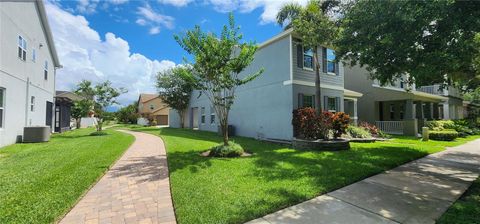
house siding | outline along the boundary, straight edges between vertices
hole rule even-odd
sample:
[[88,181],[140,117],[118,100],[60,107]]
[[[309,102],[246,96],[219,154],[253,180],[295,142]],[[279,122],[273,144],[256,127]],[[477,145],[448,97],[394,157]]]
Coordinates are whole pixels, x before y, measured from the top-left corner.
[[[299,107],[298,96],[299,94],[308,95],[315,95],[315,87],[309,86],[293,84],[293,106],[295,109]],[[340,110],[336,112],[344,112],[344,97],[343,90],[339,90],[326,88],[321,88],[321,94],[322,106],[324,103],[324,97],[326,96],[331,97],[340,98],[340,104],[338,105],[339,109]]]
[[[292,89],[291,85],[283,85],[284,81],[290,80],[291,59],[290,56],[290,36],[288,35],[258,50],[252,63],[240,75],[241,77],[264,68],[264,73],[253,81],[241,87],[237,88],[235,101],[231,109],[229,117],[229,124],[234,126],[237,135],[258,138],[287,139],[291,139],[293,134],[291,124],[291,114],[293,109],[292,94]],[[200,130],[218,131],[218,116],[215,125],[210,125],[210,102],[205,95],[199,96],[199,91],[194,91],[190,103],[190,108],[198,107],[198,120],[200,124],[201,117],[201,107],[205,107],[206,115],[205,124],[198,125]],[[170,125],[175,128],[180,126],[180,120],[176,111],[171,110],[170,115]],[[188,110],[186,126],[190,125],[191,108]]]
[[[55,72],[54,63],[42,24],[40,20],[40,15],[37,7],[35,1],[27,2],[12,1],[14,2],[0,2],[0,19],[1,23],[0,30],[1,49],[0,54],[0,87],[5,89],[5,107],[3,128],[0,128],[0,147],[14,143],[22,138],[24,126],[44,126],[46,123],[46,107],[47,101],[54,103],[55,87]],[[23,61],[18,58],[18,37],[20,34],[27,42],[27,50],[26,61]],[[44,80],[44,63],[46,59],[48,62],[48,79]],[[34,112],[30,110],[30,104],[31,96],[35,96],[35,105]],[[32,60],[32,49],[36,48],[36,59],[34,63]],[[52,123],[54,114],[52,113]]]
[[[300,42],[294,40],[291,44],[292,44],[292,51],[293,73],[293,79],[296,80],[315,83],[315,71],[311,70],[303,69],[303,62],[299,68],[298,63],[297,56],[297,46]],[[320,65],[320,80],[322,84],[330,85],[334,86],[343,87],[344,85],[344,67],[342,63],[338,63],[339,69],[338,75],[332,74],[323,73],[322,62]],[[320,46],[317,53],[319,55],[319,59],[322,59],[322,51]]]

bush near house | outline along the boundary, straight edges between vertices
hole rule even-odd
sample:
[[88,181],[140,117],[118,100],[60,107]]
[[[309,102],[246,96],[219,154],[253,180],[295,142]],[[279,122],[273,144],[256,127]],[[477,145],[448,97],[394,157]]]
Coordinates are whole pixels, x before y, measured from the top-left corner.
[[298,138],[305,139],[329,139],[331,133],[333,133],[333,137],[336,139],[342,135],[346,133],[350,120],[349,115],[342,112],[335,113],[324,111],[319,115],[317,115],[315,109],[308,107],[294,110],[293,113],[292,123],[294,131],[294,136]]
[[461,119],[457,120],[447,120],[427,121],[426,126],[431,130],[436,131],[440,131],[450,129],[457,131],[460,137],[464,137],[468,135],[478,134],[480,133],[480,129],[477,128],[475,124],[465,119]]
[[363,139],[370,138],[372,137],[371,133],[366,129],[362,127],[352,126],[348,126],[347,130],[346,128],[346,133],[349,138],[359,138]]
[[456,131],[452,129],[445,129],[447,130],[435,131],[430,131],[429,134],[429,138],[433,140],[448,141],[452,141],[459,137],[459,133]]
[[364,121],[360,121],[362,122],[359,122],[358,126],[363,128],[370,132],[371,135],[378,135],[378,134],[380,130],[374,125]]

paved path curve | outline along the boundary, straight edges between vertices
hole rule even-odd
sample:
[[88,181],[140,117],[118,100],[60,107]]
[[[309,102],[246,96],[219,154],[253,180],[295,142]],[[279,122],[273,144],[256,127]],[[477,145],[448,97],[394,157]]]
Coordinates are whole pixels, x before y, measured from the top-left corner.
[[480,174],[480,139],[433,154],[355,183],[340,189],[249,222],[249,224],[260,223],[304,223],[427,223],[434,223],[465,191]]
[[135,141],[125,153],[105,175],[99,181],[59,223],[63,223],[159,223],[176,223],[170,190],[167,161],[165,148],[162,139],[156,136],[144,133],[127,131],[122,131],[135,136]]

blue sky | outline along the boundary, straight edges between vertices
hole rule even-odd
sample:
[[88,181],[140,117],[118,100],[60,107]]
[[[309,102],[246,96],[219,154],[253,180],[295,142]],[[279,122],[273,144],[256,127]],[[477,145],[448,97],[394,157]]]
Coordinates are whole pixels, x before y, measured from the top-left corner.
[[[235,18],[236,24],[240,26],[245,41],[254,41],[260,43],[281,32],[282,28],[275,24],[275,16],[279,8],[285,3],[292,0],[155,0],[149,1],[115,0],[104,1],[96,0],[82,0],[78,1],[46,1],[46,7],[56,46],[63,68],[57,71],[57,90],[71,90],[81,79],[88,79],[97,82],[109,80],[116,86],[126,88],[129,92],[120,98],[120,102],[125,105],[137,99],[139,93],[152,93],[156,91],[154,85],[155,75],[159,72],[182,63],[186,53],[174,40],[173,34],[181,34],[197,25],[201,26],[203,30],[218,33],[228,21],[228,12],[233,11]],[[306,0],[298,0],[303,5]]]

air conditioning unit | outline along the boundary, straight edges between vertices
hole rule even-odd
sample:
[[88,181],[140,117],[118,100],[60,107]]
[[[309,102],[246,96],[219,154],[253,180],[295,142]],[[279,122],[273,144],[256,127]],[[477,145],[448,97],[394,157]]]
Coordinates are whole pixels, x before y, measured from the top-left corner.
[[27,127],[24,127],[24,129],[23,142],[28,143],[46,142],[50,140],[51,130],[52,129],[48,126],[31,126]]

